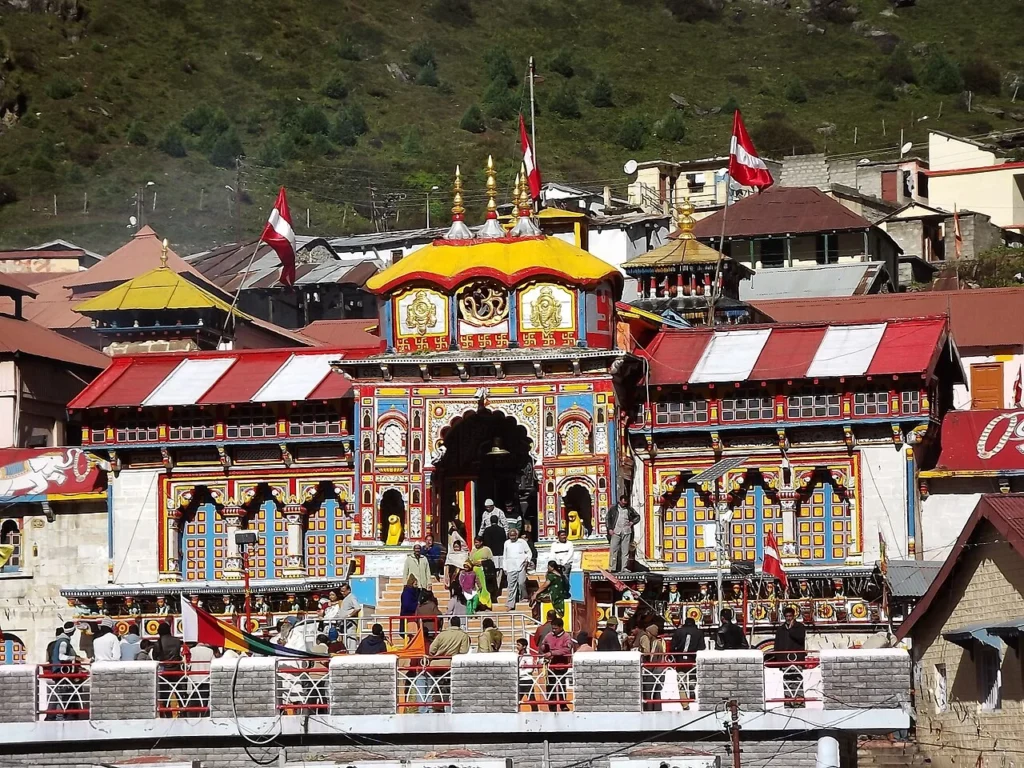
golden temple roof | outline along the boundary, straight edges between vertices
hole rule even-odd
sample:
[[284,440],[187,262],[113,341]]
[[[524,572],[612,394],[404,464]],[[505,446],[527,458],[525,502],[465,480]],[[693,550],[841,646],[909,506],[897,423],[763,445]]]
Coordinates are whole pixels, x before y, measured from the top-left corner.
[[722,257],[719,251],[697,240],[693,233],[694,220],[692,215],[694,208],[687,198],[678,210],[679,232],[677,238],[646,253],[629,260],[624,266],[628,268],[643,267],[652,269],[667,268],[683,264],[715,263]]
[[621,273],[612,265],[576,246],[554,237],[536,236],[465,240],[438,240],[412,253],[367,281],[366,288],[374,293],[383,293],[403,284],[419,279],[451,290],[467,279],[478,277],[490,277],[508,286],[536,277],[556,278],[578,286],[593,286],[606,279],[621,281]]

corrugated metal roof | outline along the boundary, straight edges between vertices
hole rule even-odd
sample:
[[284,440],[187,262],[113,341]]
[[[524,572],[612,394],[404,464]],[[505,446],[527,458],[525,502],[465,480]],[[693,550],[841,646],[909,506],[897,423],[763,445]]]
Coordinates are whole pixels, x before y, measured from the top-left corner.
[[887,564],[887,578],[891,596],[901,598],[920,598],[926,593],[932,582],[942,567],[942,562],[936,561],[904,560],[890,560]]
[[853,262],[847,263],[805,267],[765,268],[758,271],[751,277],[740,282],[739,295],[742,301],[836,297],[846,297],[864,294],[872,290],[877,281],[886,279],[888,275],[883,262]]

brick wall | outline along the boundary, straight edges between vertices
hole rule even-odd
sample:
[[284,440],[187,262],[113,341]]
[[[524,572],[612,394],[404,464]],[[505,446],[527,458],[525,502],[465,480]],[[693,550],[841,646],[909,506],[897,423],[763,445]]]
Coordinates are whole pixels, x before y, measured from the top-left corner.
[[[335,714],[349,715],[368,714],[394,714],[397,710],[397,670],[399,661],[395,655],[352,655],[332,658],[330,665],[330,711]],[[408,663],[402,660],[403,667]]]
[[518,655],[513,652],[501,653],[471,654],[455,656],[452,660],[451,675],[452,699],[452,713],[493,713],[506,712],[513,713],[518,711]]
[[[906,651],[894,648],[867,651],[857,650],[820,650],[823,698],[823,708],[827,710],[868,708],[899,709],[908,705],[911,686],[910,671],[910,657]],[[879,686],[878,680],[886,680],[886,686]]]
[[117,720],[152,719],[156,717],[157,687],[157,662],[97,662],[92,665],[90,685],[91,699],[90,720]]
[[702,651],[697,653],[697,694],[698,708],[702,711],[712,710],[734,698],[742,708],[764,709],[765,701],[763,655],[759,650],[740,651]]
[[36,669],[33,665],[2,665],[0,669],[0,691],[3,697],[3,705],[0,709],[0,723],[29,722],[36,719],[36,705],[35,696],[37,682],[35,677]]
[[595,652],[575,654],[574,659],[575,710],[582,712],[619,712],[639,711],[641,707],[641,689],[640,652]]
[[210,707],[212,717],[268,717],[277,714],[276,683],[276,658],[242,658],[238,659],[216,659],[212,662],[210,682],[211,686]]
[[828,190],[829,186],[829,169],[824,154],[811,154],[807,155],[786,156],[783,160],[780,185],[790,187],[817,187]]

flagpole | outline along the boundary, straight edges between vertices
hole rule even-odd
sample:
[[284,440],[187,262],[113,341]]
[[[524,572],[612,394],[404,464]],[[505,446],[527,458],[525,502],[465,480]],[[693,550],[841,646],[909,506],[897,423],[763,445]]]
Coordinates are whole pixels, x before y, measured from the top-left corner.
[[[531,136],[531,149],[534,168],[539,168],[537,152],[535,110],[534,84],[535,76],[535,66],[534,57],[530,55],[529,62],[529,90],[530,94]],[[540,202],[538,197],[534,202],[535,211],[539,211]]]
[[251,255],[241,280],[234,294],[230,309],[218,341],[218,347],[226,332],[234,312],[242,289],[250,271],[255,258],[260,249],[264,243],[262,237],[256,245]]
[[726,177],[726,197],[723,211],[722,224],[717,258],[708,310],[709,314],[707,324],[711,327],[715,327],[715,305],[719,292],[719,282],[723,260],[724,238],[726,233],[727,215],[729,206],[730,196],[731,177],[727,172]]

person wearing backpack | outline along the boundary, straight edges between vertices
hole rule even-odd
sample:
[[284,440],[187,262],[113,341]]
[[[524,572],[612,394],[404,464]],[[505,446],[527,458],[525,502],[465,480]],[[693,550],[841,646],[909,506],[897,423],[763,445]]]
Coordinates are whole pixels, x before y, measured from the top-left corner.
[[51,675],[53,675],[48,703],[46,720],[63,721],[72,717],[64,714],[68,709],[77,708],[73,704],[76,694],[74,683],[64,676],[72,672],[78,660],[70,638],[75,629],[74,622],[66,622],[56,633],[55,639],[47,647],[47,661]]

